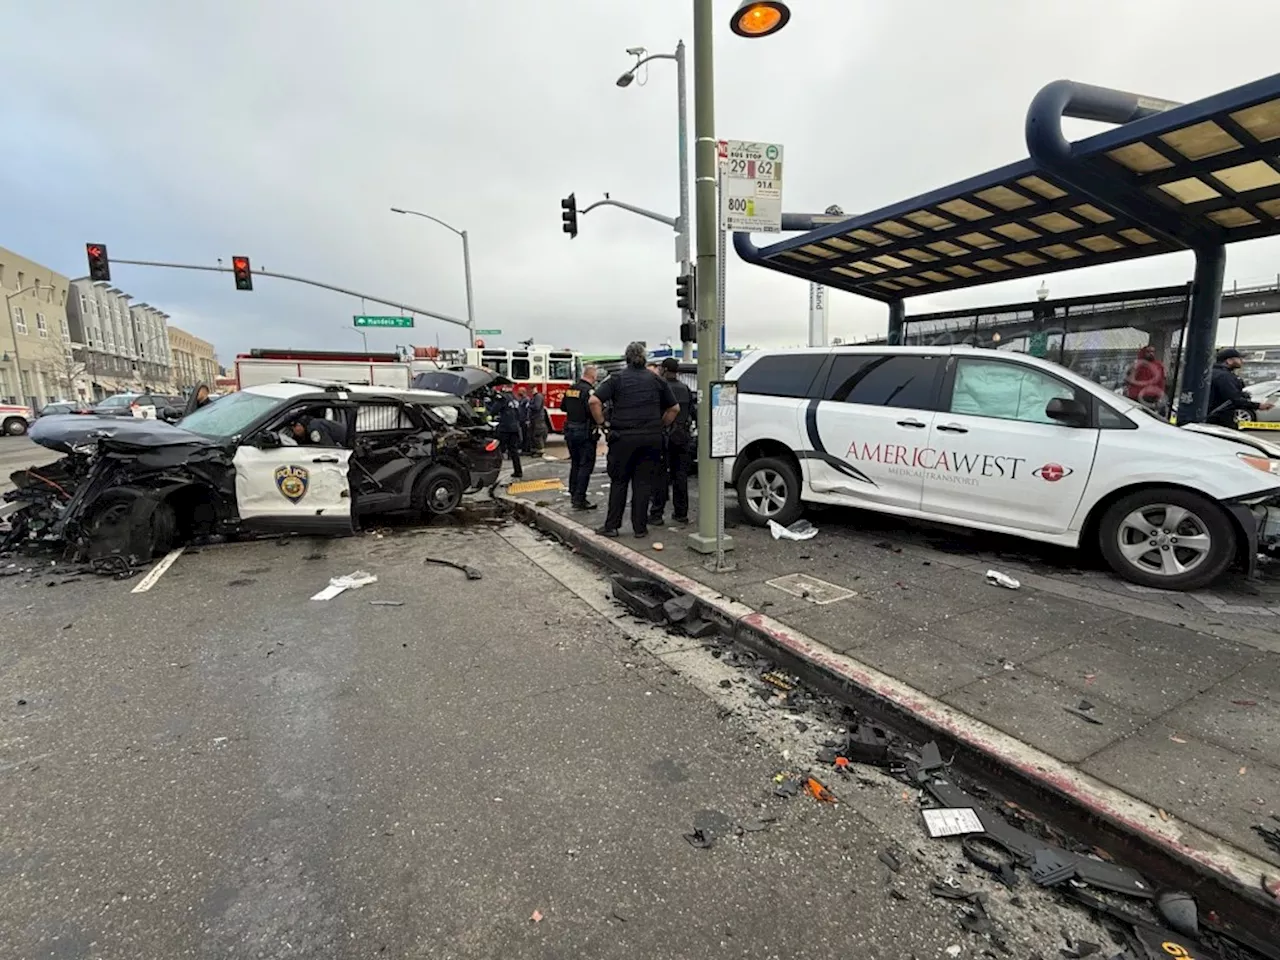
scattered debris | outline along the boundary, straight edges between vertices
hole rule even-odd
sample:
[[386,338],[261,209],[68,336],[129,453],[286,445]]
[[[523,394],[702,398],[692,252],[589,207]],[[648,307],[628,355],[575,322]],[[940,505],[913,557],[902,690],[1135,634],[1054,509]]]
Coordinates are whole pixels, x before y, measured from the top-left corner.
[[1099,719],[1090,712],[1095,708],[1093,704],[1086,700],[1081,700],[1078,706],[1065,706],[1064,710],[1083,719],[1090,724],[1099,725],[1104,725],[1102,720]]
[[370,605],[379,606],[399,607],[404,605],[404,601],[380,599],[377,599],[369,601]]
[[1185,744],[1189,741],[1176,735],[1170,735],[1169,739],[1173,742],[1181,744]]
[[468,581],[481,580],[483,576],[480,571],[466,564],[445,559],[427,557],[423,559],[423,563],[436,565],[447,566],[458,570],[464,573]]
[[828,788],[815,778],[810,777],[806,781],[804,786],[806,793],[814,799],[820,802],[833,804],[837,802],[837,798]]
[[795,541],[803,541],[811,539],[816,536],[819,531],[808,519],[800,519],[785,527],[772,520],[768,521],[768,527],[774,540],[785,539]]
[[930,838],[937,838],[984,832],[983,823],[972,808],[925,808],[922,813]]
[[543,915],[540,910],[535,909],[529,918],[531,922],[538,923],[542,921]]
[[358,570],[345,576],[330,579],[328,586],[310,598],[313,600],[330,600],[349,589],[356,589],[377,581],[377,576]]
[[902,864],[898,857],[892,851],[886,850],[879,852],[878,860],[895,873],[899,873],[902,868]]
[[1179,891],[1165,891],[1157,896],[1155,902],[1156,909],[1163,921],[1175,931],[1191,937],[1198,937],[1200,933],[1196,901],[1190,893]]
[[800,790],[801,782],[788,776],[784,776],[784,778],[777,781],[774,790],[774,794],[779,797],[788,798],[797,796]]
[[656,624],[668,624],[687,636],[694,638],[706,638],[716,633],[718,629],[714,621],[698,615],[701,609],[695,595],[679,592],[658,581],[645,578],[616,575],[611,578],[611,590],[613,597],[625,606],[636,616]]
[[1246,707],[1254,707],[1258,705],[1256,700],[1246,699],[1231,700],[1234,705]]
[[1257,833],[1270,848],[1280,853],[1280,828],[1273,827],[1263,824],[1257,824],[1252,827],[1253,831]]
[[986,582],[991,585],[1000,586],[1009,589],[1016,590],[1020,588],[1020,581],[1003,573],[993,569],[989,569],[985,574]]

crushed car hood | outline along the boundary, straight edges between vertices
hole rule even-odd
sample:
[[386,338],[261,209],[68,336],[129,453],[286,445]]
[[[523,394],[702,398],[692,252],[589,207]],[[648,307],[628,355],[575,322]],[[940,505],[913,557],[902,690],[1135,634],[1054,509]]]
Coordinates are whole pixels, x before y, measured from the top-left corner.
[[31,426],[29,434],[31,440],[47,448],[64,453],[71,453],[80,447],[96,444],[107,449],[129,449],[174,446],[217,446],[216,441],[160,420],[129,417],[110,417],[64,414],[40,418]]
[[414,378],[412,385],[414,389],[434,390],[464,398],[487,387],[512,385],[513,381],[506,377],[484,368],[473,366],[455,366],[448,369],[418,373]]
[[1196,433],[1213,436],[1251,448],[1273,458],[1280,458],[1280,444],[1270,439],[1243,431],[1205,423],[1194,423],[1186,425],[1183,429]]

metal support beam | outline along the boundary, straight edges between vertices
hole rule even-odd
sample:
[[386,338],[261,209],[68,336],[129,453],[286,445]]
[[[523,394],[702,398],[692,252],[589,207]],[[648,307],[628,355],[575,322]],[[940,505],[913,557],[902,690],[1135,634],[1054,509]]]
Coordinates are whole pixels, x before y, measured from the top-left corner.
[[888,345],[901,345],[903,341],[903,333],[905,321],[905,302],[900,299],[889,302],[889,316],[887,336]]
[[604,199],[593,203],[578,212],[581,217],[600,206],[609,206],[616,207],[641,216],[658,221],[674,229],[678,229],[678,220],[645,208],[610,199]]
[[1177,417],[1179,424],[1204,421],[1208,410],[1210,374],[1214,357],[1226,259],[1226,246],[1218,245],[1197,249],[1188,320],[1184,340],[1184,373],[1177,401]]

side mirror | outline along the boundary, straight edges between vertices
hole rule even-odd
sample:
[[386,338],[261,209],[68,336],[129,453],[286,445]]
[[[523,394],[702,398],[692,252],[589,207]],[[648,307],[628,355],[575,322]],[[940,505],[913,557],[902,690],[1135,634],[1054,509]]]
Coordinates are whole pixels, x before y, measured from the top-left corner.
[[170,406],[159,408],[158,412],[160,417],[167,422],[174,422],[180,419],[184,416],[184,411],[178,409]]
[[1053,398],[1046,406],[1045,413],[1051,420],[1075,427],[1083,427],[1088,425],[1089,419],[1088,407],[1082,402],[1073,398]]
[[278,448],[282,446],[279,436],[273,432],[265,432],[256,436],[251,444],[257,448],[264,450]]

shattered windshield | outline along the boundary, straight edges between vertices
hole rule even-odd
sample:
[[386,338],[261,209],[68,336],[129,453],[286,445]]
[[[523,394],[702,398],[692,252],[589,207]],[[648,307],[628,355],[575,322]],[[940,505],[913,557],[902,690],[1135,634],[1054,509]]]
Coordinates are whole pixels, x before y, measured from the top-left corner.
[[179,425],[184,429],[212,438],[231,437],[242,433],[251,424],[280,405],[279,398],[243,391],[238,391],[196,410],[182,419]]

